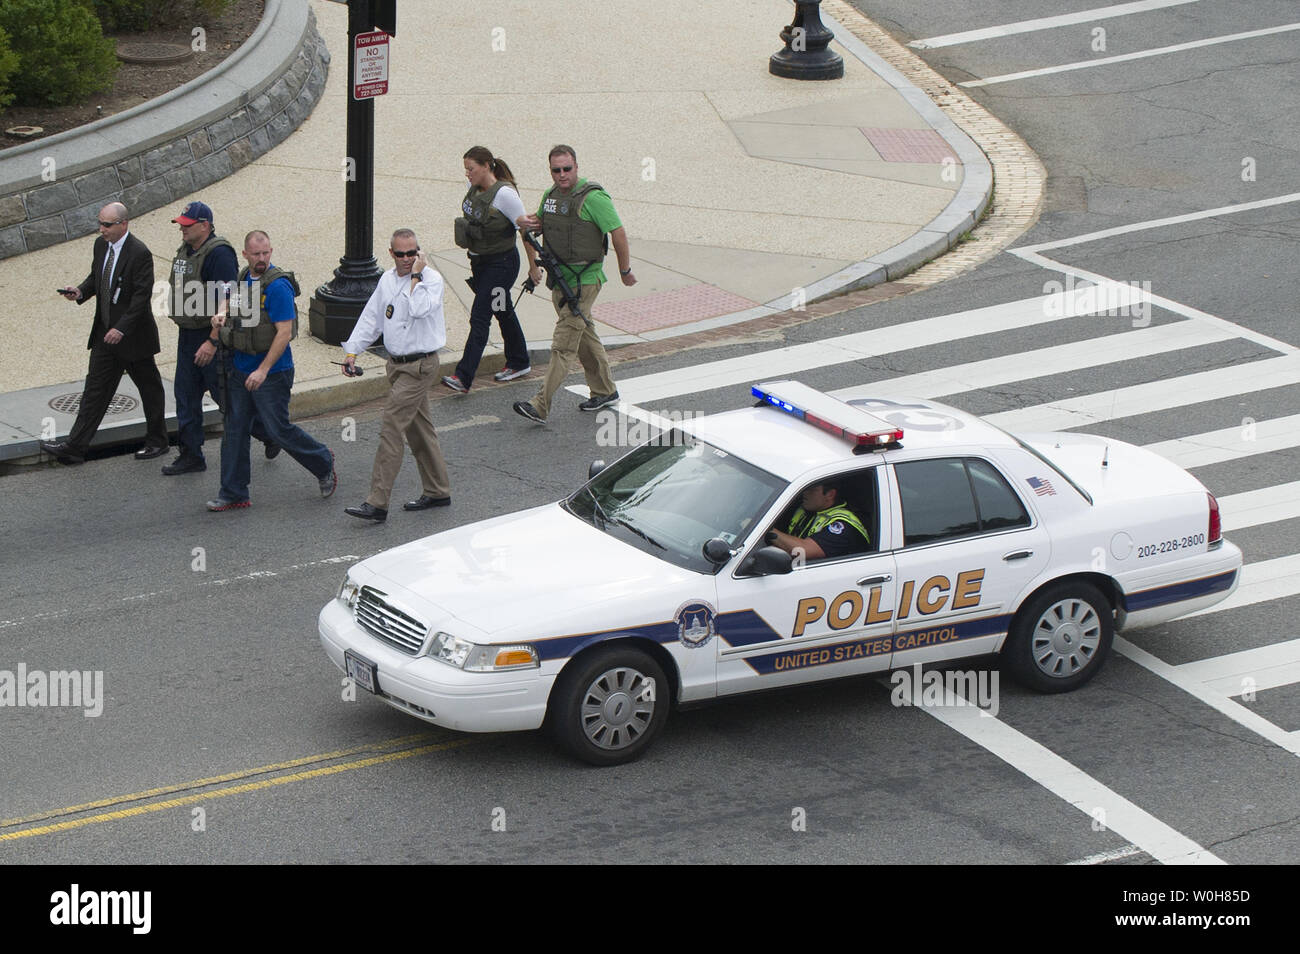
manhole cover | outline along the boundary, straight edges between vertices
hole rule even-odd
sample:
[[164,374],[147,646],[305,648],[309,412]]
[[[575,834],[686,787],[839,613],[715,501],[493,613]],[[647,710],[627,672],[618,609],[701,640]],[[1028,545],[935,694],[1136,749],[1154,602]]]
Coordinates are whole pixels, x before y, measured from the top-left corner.
[[172,43],[143,41],[137,42],[119,43],[117,47],[117,58],[126,63],[150,65],[167,65],[182,62],[191,58],[194,52],[190,46]]
[[[48,402],[48,406],[52,409],[70,415],[76,415],[80,407],[81,393],[73,393],[58,396]],[[118,414],[134,410],[138,407],[138,401],[130,396],[121,394],[115,394],[109,404],[106,414]]]

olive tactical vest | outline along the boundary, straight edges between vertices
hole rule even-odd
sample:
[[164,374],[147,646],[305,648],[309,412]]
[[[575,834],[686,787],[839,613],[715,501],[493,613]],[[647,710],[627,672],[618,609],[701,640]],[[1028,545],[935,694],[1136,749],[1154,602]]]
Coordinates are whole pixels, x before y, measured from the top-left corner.
[[859,531],[864,539],[869,543],[869,535],[856,515],[845,506],[839,504],[810,515],[801,508],[796,511],[789,524],[787,533],[802,538],[810,538],[834,521],[839,520]]
[[[270,319],[266,312],[265,289],[281,277],[288,278],[295,298],[302,293],[294,273],[272,266],[258,279],[246,285],[249,269],[246,265],[238,275],[239,294],[245,301],[252,301],[256,295],[258,309],[254,318],[245,319],[231,315],[224,326],[219,330],[219,339],[223,345],[238,351],[256,355],[269,351],[276,335],[277,322]],[[295,302],[290,341],[298,336],[298,320]]]
[[516,241],[514,224],[498,209],[492,207],[492,202],[501,188],[511,185],[507,181],[499,180],[492,186],[478,194],[472,185],[462,202],[462,210],[468,222],[467,233],[468,242],[466,248],[473,254],[497,254],[507,252],[514,248]]
[[595,223],[580,218],[580,211],[588,194],[602,188],[598,183],[588,180],[567,195],[554,195],[554,186],[543,195],[541,216],[544,245],[580,279],[588,267],[601,264],[607,251],[608,240]]
[[[172,320],[182,329],[206,329],[210,327],[210,320],[221,300],[221,295],[209,294],[209,290],[202,282],[201,275],[204,262],[208,254],[215,249],[223,246],[234,250],[232,245],[224,238],[213,235],[198,250],[191,252],[187,244],[182,243],[173,260],[170,277],[169,313]],[[186,314],[187,303],[192,312],[198,304],[198,314]]]

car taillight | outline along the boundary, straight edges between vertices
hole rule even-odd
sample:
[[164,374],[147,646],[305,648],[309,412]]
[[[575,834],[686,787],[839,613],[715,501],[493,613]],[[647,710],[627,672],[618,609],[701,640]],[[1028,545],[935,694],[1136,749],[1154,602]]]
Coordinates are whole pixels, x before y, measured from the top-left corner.
[[1209,504],[1208,543],[1212,544],[1219,541],[1221,537],[1221,520],[1219,506],[1216,499],[1213,494],[1207,493]]

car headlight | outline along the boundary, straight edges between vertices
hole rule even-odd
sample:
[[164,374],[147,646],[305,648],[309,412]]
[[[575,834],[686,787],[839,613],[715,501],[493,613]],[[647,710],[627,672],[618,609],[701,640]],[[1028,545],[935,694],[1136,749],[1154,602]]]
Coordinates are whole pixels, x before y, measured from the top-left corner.
[[504,671],[540,667],[540,660],[534,647],[526,644],[492,645],[478,645],[444,632],[437,632],[431,640],[427,655],[464,671],[483,672]]
[[345,603],[349,609],[354,609],[359,597],[360,585],[357,583],[348,575],[343,582],[337,594],[337,598]]

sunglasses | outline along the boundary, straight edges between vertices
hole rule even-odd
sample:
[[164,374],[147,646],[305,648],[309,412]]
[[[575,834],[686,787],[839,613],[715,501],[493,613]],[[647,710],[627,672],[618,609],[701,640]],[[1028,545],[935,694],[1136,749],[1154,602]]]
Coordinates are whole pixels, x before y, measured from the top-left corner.
[[554,174],[567,173],[572,171],[574,167],[570,165],[571,166],[555,167],[551,167],[551,173]]
[[389,249],[392,255],[397,258],[415,258],[419,253],[419,249],[407,251],[396,251]]
[[97,224],[101,227],[107,228],[115,226],[116,224],[120,224],[121,220],[109,222],[107,222],[100,220]]

